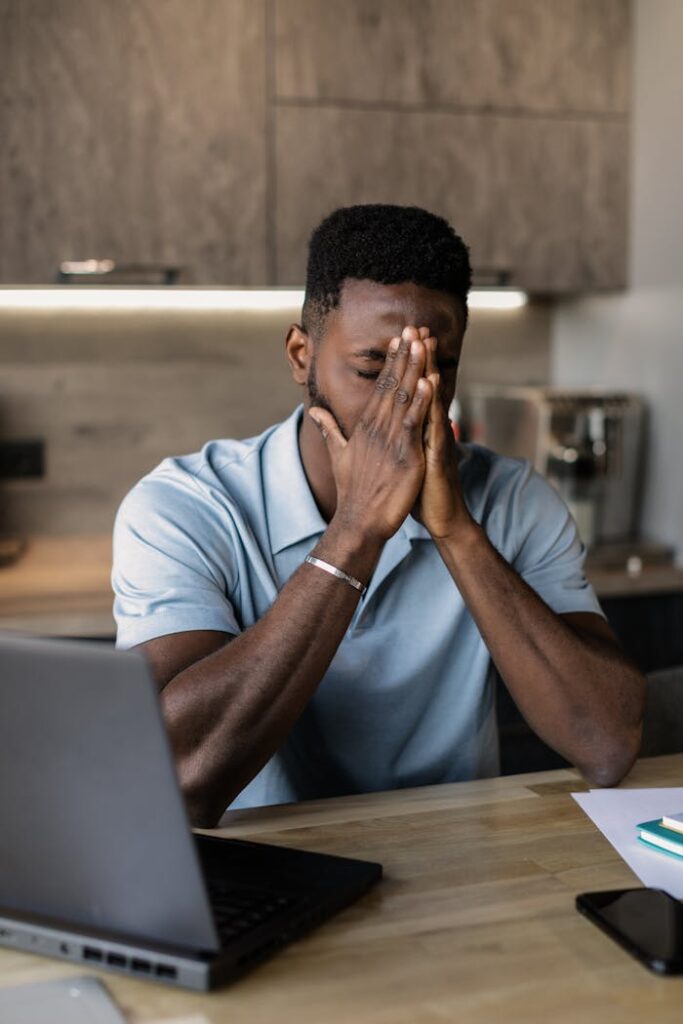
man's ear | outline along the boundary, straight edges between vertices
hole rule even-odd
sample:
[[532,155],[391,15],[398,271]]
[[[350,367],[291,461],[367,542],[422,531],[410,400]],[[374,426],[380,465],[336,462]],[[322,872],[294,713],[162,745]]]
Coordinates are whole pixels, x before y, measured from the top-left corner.
[[309,370],[313,356],[313,341],[305,330],[298,324],[291,324],[286,339],[286,353],[294,381],[301,385],[306,385],[309,377]]

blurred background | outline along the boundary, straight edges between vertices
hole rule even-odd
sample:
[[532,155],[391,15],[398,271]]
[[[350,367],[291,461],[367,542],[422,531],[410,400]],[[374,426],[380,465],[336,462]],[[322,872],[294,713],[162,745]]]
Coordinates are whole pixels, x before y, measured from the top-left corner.
[[367,202],[418,204],[446,217],[470,245],[476,286],[453,417],[461,436],[531,460],[566,496],[589,550],[589,573],[624,643],[645,671],[683,663],[683,400],[683,139],[682,2],[676,0],[183,0],[0,0],[0,561],[0,627],[58,635],[111,637],[110,534],[117,505],[128,489],[163,457],[195,450],[211,437],[252,435],[286,416],[299,399],[286,367],[282,345],[288,324],[298,318],[309,233],[336,206]]

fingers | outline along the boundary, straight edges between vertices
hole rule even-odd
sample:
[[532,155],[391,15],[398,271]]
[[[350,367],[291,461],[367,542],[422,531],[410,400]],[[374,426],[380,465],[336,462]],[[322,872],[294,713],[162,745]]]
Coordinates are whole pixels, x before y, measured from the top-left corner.
[[[374,430],[382,423],[399,429],[404,423],[410,430],[415,422],[423,422],[432,399],[433,385],[426,386],[427,363],[430,359],[432,370],[437,370],[434,353],[435,341],[431,336],[427,327],[408,326],[403,330],[402,335],[391,339],[383,366],[361,422],[367,428]],[[423,381],[418,396],[418,384]]]
[[412,400],[403,418],[402,426],[412,437],[416,436],[421,437],[432,396],[432,385],[426,378],[422,377],[417,382]]
[[394,396],[393,418],[398,421],[404,417],[405,409],[413,400],[418,382],[424,376],[425,364],[425,354],[423,342],[417,340],[411,340],[407,364]]
[[427,334],[423,341],[426,354],[426,376],[430,377],[434,374],[438,374],[438,369],[436,360],[437,340],[434,336]]
[[437,347],[437,341],[436,337],[432,335],[428,327],[424,326],[419,328],[410,327],[405,329],[403,333],[403,337],[417,338],[423,342],[425,353],[425,376],[429,378],[434,374],[438,374],[438,368],[436,359]]
[[394,338],[390,343],[383,369],[377,381],[375,391],[384,401],[385,406],[391,401],[400,406],[408,404],[412,399],[416,383],[423,373],[425,356],[424,345],[420,339],[418,330],[414,327],[405,327],[400,338]]
[[390,342],[385,358],[385,362],[376,382],[375,389],[375,395],[386,403],[393,400],[393,395],[400,383],[407,363],[410,346],[410,341],[404,338],[393,337]]
[[423,435],[423,441],[427,449],[434,449],[437,445],[440,433],[440,425],[442,412],[439,399],[439,393],[440,377],[438,373],[429,373],[428,378],[431,388],[431,396],[428,410],[428,414],[425,420]]
[[329,451],[331,456],[341,451],[346,447],[347,443],[333,415],[329,411],[316,407],[309,409],[308,414],[318,427]]
[[427,353],[425,342],[429,335],[429,329],[424,327],[420,328],[409,326],[402,331],[401,344],[409,344],[407,364],[394,397],[394,421],[412,436],[416,435],[420,437],[430,408],[433,390],[431,383],[425,378]]

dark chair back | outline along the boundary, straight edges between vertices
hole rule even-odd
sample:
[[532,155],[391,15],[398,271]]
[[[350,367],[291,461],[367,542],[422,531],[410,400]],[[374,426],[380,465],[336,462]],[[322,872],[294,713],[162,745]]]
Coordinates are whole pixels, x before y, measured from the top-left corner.
[[645,714],[641,755],[645,757],[683,752],[683,665],[651,673],[647,676],[648,682],[647,704]]

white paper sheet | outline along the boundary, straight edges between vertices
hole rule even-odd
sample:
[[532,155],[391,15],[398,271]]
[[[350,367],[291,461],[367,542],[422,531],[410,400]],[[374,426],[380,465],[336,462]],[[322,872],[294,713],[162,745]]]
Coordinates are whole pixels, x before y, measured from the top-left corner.
[[683,786],[651,789],[607,789],[570,794],[605,836],[645,886],[662,889],[678,899],[683,899],[683,857],[679,861],[673,856],[644,846],[637,838],[636,824],[658,818],[665,814],[683,813]]

